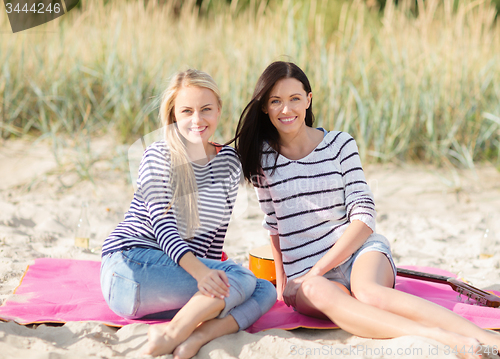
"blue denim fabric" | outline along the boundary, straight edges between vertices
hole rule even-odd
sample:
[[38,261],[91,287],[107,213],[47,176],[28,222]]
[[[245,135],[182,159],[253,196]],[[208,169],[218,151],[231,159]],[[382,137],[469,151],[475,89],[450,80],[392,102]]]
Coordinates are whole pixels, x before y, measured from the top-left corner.
[[394,278],[394,282],[395,284],[396,272],[396,267],[392,257],[390,247],[385,243],[381,241],[375,240],[371,240],[364,243],[350,258],[338,266],[332,269],[323,275],[327,278],[327,279],[338,282],[345,286],[349,290],[351,290],[350,281],[351,274],[353,265],[357,258],[361,255],[367,252],[376,251],[380,252],[386,255],[389,260],[393,270]]
[[[171,319],[181,307],[185,305],[198,290],[196,280],[161,250],[137,247],[128,250],[115,252],[104,257],[101,266],[101,288],[105,299],[111,309],[117,314],[125,318],[134,319]],[[225,300],[226,304],[219,316],[220,319],[231,313],[241,329],[245,329],[252,324],[263,314],[272,307],[276,300],[276,292],[274,287],[270,282],[255,278],[252,272],[231,260],[223,262],[209,259],[199,258],[208,268],[225,271],[230,284],[230,295]]]

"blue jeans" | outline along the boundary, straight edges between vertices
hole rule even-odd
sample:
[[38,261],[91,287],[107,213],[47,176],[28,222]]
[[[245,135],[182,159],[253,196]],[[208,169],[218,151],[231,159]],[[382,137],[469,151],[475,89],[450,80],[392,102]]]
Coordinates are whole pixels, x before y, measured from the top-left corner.
[[[171,319],[190,299],[198,290],[196,280],[165,253],[158,249],[136,247],[128,250],[114,252],[102,258],[101,269],[101,288],[105,299],[111,310],[122,317],[130,319]],[[218,317],[222,318],[229,314],[232,315],[242,331],[252,324],[273,306],[276,300],[276,290],[270,282],[255,277],[252,272],[231,260],[223,262],[209,259],[199,258],[208,268],[225,271],[230,284],[230,296],[225,298],[225,307]]]

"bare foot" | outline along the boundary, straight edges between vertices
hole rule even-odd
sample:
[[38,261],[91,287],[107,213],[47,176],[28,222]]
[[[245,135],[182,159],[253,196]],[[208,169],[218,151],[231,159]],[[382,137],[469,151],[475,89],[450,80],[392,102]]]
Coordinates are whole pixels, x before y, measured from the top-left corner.
[[202,332],[198,331],[194,331],[188,339],[180,344],[173,352],[174,359],[187,359],[191,358],[196,355],[202,346],[207,343],[208,340],[205,337]]
[[483,338],[481,338],[482,345],[481,352],[485,358],[500,358],[500,336],[497,332],[490,330],[485,330],[485,334]]
[[185,338],[181,335],[177,331],[174,326],[170,325],[171,323],[165,324],[150,325],[148,332],[148,343],[146,344],[142,354],[145,355],[157,356],[167,354],[171,354],[174,350]]
[[481,357],[480,353],[481,347],[479,341],[473,338],[464,336],[451,332],[439,329],[440,333],[439,337],[436,338],[444,344],[446,345],[448,351],[456,355],[460,358],[467,359],[480,359]]
[[190,336],[175,349],[173,353],[174,355],[174,359],[184,359],[191,358],[197,354],[201,347],[210,341],[221,336],[237,332],[239,328],[238,324],[230,314],[224,318],[220,319],[214,319],[204,322],[193,331]]

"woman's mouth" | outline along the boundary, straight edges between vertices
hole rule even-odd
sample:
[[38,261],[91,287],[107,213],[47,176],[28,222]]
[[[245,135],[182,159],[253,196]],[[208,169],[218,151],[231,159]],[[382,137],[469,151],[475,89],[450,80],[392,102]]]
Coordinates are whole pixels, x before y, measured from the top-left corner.
[[279,118],[279,121],[285,124],[288,124],[294,121],[297,117],[295,116],[293,117],[287,117]]
[[207,129],[207,126],[203,126],[205,127],[191,127],[190,130],[191,131],[197,134],[201,134],[203,132]]

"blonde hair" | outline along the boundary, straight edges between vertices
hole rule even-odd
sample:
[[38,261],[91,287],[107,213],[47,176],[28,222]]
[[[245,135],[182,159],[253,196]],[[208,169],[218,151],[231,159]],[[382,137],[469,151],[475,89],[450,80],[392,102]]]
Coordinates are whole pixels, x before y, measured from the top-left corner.
[[172,188],[172,197],[171,201],[166,209],[166,213],[171,209],[173,204],[177,217],[178,228],[181,233],[184,232],[184,239],[192,239],[194,232],[200,225],[198,206],[198,191],[193,169],[187,153],[185,144],[183,138],[179,132],[176,122],[174,105],[178,93],[182,88],[191,86],[209,89],[214,93],[217,99],[217,104],[220,110],[222,107],[222,102],[219,89],[212,77],[205,72],[193,69],[188,69],[173,76],[168,87],[162,94],[159,115],[162,124],[165,128],[165,139],[170,151],[170,184]]

